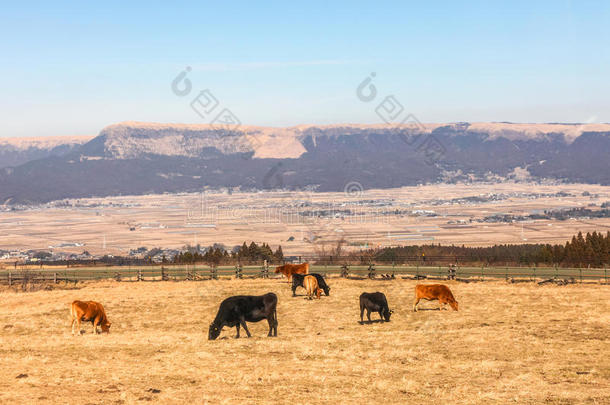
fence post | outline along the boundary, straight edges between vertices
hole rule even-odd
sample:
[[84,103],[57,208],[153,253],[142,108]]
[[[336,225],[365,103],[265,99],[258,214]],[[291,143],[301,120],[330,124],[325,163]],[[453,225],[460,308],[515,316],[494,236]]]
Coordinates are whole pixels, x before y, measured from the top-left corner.
[[58,283],[57,278],[57,272],[54,272],[54,284],[57,284]]
[[115,271],[115,279],[118,283],[119,282],[122,280],[121,273],[117,271],[116,273]]
[[8,272],[8,283],[9,287],[12,286],[12,274],[10,270]]
[[267,277],[268,279],[268,265],[266,260],[265,259],[262,267],[261,270],[261,277],[266,279]]
[[142,281],[142,273],[141,268],[138,268],[137,279],[137,281]]
[[555,277],[553,278],[557,279],[558,277],[558,266],[556,263],[555,268]]
[[606,284],[608,282],[607,273],[607,268],[608,267],[604,266],[604,276]]
[[239,264],[235,266],[235,271],[236,279],[242,279],[243,275],[242,276],[243,269],[241,264]]
[[508,268],[506,265],[505,270],[505,280],[508,280]]
[[579,267],[580,281],[581,285],[583,281],[582,268],[582,267]]
[[340,276],[343,278],[347,278],[349,273],[349,269],[347,265],[345,263],[341,268],[341,272]]

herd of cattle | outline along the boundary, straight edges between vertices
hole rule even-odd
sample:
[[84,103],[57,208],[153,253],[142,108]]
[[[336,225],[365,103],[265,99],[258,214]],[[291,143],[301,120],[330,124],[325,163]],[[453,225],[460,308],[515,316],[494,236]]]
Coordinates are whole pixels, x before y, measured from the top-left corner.
[[[221,302],[217,315],[209,327],[208,340],[214,340],[219,336],[223,327],[236,327],[237,334],[236,338],[240,338],[240,326],[244,329],[248,337],[252,337],[245,322],[257,322],[267,318],[269,327],[268,336],[277,336],[277,305],[278,299],[276,294],[270,292],[260,296],[234,296],[227,298]],[[287,264],[276,268],[275,273],[281,273],[292,281],[292,292],[295,297],[297,287],[303,287],[306,291],[308,299],[319,298],[323,291],[326,296],[330,296],[330,288],[321,274],[309,273],[309,263],[297,265]],[[108,333],[111,325],[101,304],[94,301],[74,301],[70,308],[70,315],[72,322],[72,334],[75,334],[75,325],[80,333],[81,322],[91,322],[93,326],[93,333],[98,333],[97,326],[101,327],[102,332]],[[413,311],[417,311],[417,306],[421,299],[439,301],[439,309],[442,310],[447,303],[457,312],[458,304],[449,288],[441,283],[431,285],[416,285]],[[364,311],[367,310],[367,320],[371,322],[370,312],[375,312],[379,314],[381,321],[389,322],[393,310],[390,310],[385,294],[380,292],[368,293],[360,294],[360,322],[364,322],[363,317]]]

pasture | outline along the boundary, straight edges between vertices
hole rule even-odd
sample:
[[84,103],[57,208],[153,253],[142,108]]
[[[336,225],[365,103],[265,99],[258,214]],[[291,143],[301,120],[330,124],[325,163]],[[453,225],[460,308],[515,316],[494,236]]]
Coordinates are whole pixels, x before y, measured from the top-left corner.
[[[20,293],[4,289],[0,294],[0,403],[134,403],[150,401],[160,403],[350,403],[424,403],[444,401],[451,403],[505,403],[534,404],[606,403],[610,402],[610,287],[601,285],[539,286],[533,283],[511,284],[501,281],[468,284],[447,282],[459,303],[460,311],[437,311],[437,302],[421,301],[417,314],[412,312],[415,281],[401,279],[389,281],[330,279],[331,296],[309,302],[300,288],[295,299],[285,279],[223,280],[192,282],[120,283],[112,281],[79,283],[76,288]],[[254,337],[234,339],[235,329],[225,328],[217,341],[207,341],[207,330],[222,299],[235,294],[260,294],[270,291],[278,294],[278,338],[267,338],[267,321],[247,324]],[[102,301],[112,325],[108,335],[92,335],[90,324],[83,324],[84,335],[75,337],[70,334],[69,303],[75,299]],[[363,292],[384,291],[394,312],[390,323],[359,324],[358,295]]]

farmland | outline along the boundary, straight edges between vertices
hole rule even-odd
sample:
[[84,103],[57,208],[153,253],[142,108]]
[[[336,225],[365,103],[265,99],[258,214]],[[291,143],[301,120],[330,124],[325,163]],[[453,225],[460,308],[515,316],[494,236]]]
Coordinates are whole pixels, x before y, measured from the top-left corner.
[[323,193],[288,191],[243,192],[213,191],[193,193],[78,199],[2,211],[0,206],[0,248],[9,251],[45,250],[58,255],[69,253],[79,254],[85,251],[97,256],[108,254],[125,256],[138,247],[180,249],[187,244],[207,246],[217,243],[225,244],[228,248],[250,241],[269,243],[274,249],[281,244],[285,255],[309,255],[329,249],[340,239],[346,240],[345,249],[353,251],[374,247],[438,243],[445,245],[485,246],[508,243],[564,243],[578,232],[606,232],[610,227],[610,218],[581,216],[562,220],[541,217],[544,211],[583,208],[600,212],[600,207],[610,200],[610,187],[597,185],[510,183],[437,184],[393,189],[357,190],[353,193]]
[[[214,403],[318,403],[369,402],[404,403],[443,401],[454,403],[607,403],[610,386],[610,288],[600,284],[538,285],[533,283],[509,284],[503,281],[468,283],[447,282],[459,302],[461,311],[438,311],[436,303],[421,303],[419,313],[411,312],[415,280],[349,280],[330,277],[331,296],[312,301],[291,297],[289,284],[283,279],[216,280],[185,282],[128,283],[98,281],[67,285],[52,285],[50,290],[22,293],[2,287],[0,313],[0,345],[2,364],[0,375],[0,402],[59,403],[132,403],[140,401]],[[266,338],[266,322],[249,325],[253,338],[234,340],[235,330],[225,329],[217,341],[207,341],[207,328],[223,298],[237,294],[259,294],[270,291],[278,294],[279,337]],[[71,336],[67,308],[73,299],[91,299],[103,302],[112,325],[110,335],[93,335],[89,326],[82,336]],[[383,291],[395,312],[390,323],[359,324],[358,295],[364,291]]]

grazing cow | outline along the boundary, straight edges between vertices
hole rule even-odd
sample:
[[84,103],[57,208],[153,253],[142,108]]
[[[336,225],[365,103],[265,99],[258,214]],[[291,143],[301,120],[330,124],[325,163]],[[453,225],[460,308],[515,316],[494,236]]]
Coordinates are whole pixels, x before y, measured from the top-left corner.
[[370,316],[371,312],[378,312],[383,322],[383,320],[390,323],[390,316],[394,311],[389,309],[388,305],[387,300],[384,294],[380,292],[376,292],[374,293],[362,293],[360,297],[360,311],[361,322],[363,322],[363,315],[365,308],[367,311],[367,317],[369,322],[371,322]]
[[309,263],[303,263],[298,265],[292,264],[285,264],[281,266],[276,267],[275,273],[281,273],[285,275],[289,280],[293,274],[301,274],[305,275],[309,273]]
[[413,307],[413,311],[417,311],[417,305],[421,299],[432,300],[439,300],[439,309],[442,310],[444,305],[448,304],[456,311],[458,311],[458,304],[449,288],[445,285],[439,284],[431,284],[427,285],[416,285],[415,290],[415,299]]
[[[297,287],[301,287],[305,288],[303,282],[305,275],[295,273],[292,276],[292,290],[293,296],[296,296],[295,292]],[[322,289],[327,297],[329,296],[330,288],[326,283],[324,278],[322,275],[315,273],[311,273],[310,275],[315,277],[318,283],[318,287]]]
[[307,296],[309,299],[313,299],[313,296],[316,295],[318,299],[320,298],[321,290],[318,285],[317,278],[311,275],[308,275],[304,277],[304,287],[306,290]]
[[75,325],[78,325],[78,330],[80,335],[81,321],[91,321],[93,325],[93,333],[97,335],[97,325],[101,325],[102,332],[109,333],[109,329],[111,325],[106,315],[104,308],[100,303],[92,301],[80,301],[76,300],[71,303],[70,312],[72,323],[72,333],[74,336],[75,330]]
[[252,337],[247,327],[246,322],[257,322],[263,319],[267,319],[269,326],[268,336],[277,336],[277,328],[278,324],[277,317],[276,308],[278,300],[277,295],[271,292],[260,296],[233,296],[222,301],[215,319],[209,326],[209,340],[214,340],[219,336],[223,326],[236,327],[237,333],[236,338],[240,338],[240,325],[244,328],[248,337]]

